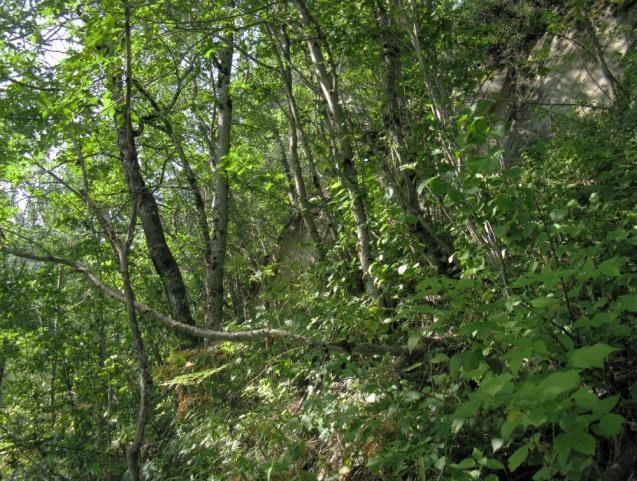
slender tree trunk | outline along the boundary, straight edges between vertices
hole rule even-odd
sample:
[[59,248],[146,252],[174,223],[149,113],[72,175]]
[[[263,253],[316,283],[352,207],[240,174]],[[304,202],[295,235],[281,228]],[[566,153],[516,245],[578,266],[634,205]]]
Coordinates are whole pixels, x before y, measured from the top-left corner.
[[[178,265],[167,244],[157,204],[152,194],[146,185],[140,170],[135,142],[132,136],[132,126],[122,126],[117,128],[118,140],[122,164],[130,191],[139,199],[139,214],[149,253],[155,269],[161,281],[172,311],[176,318],[185,324],[195,325],[190,311],[186,288]],[[122,117],[121,112],[116,115],[116,123]]]
[[[51,370],[49,390],[49,407],[51,411],[51,430],[55,429],[57,411],[55,406],[56,402],[56,389],[57,375],[58,361],[57,356],[52,356],[51,361]],[[51,322],[51,335],[53,338],[57,337],[57,318],[61,313],[60,307],[56,305],[54,316]],[[61,289],[61,275],[58,275],[56,283],[56,289],[59,293]]]
[[295,188],[285,147],[278,130],[274,129],[273,133],[277,147],[278,153],[278,159],[286,178],[288,199],[292,208],[297,208],[298,206],[297,193]]
[[235,273],[229,284],[229,289],[231,298],[232,306],[236,320],[240,323],[243,323],[246,319],[244,315],[242,295],[241,292],[241,286]]
[[325,192],[321,183],[321,177],[318,171],[313,153],[305,130],[302,123],[297,123],[296,127],[298,132],[298,136],[301,142],[302,149],[307,160],[313,187],[321,202],[326,217],[328,222],[328,228],[331,236],[334,242],[338,239],[338,235],[333,216],[329,208],[329,200]]
[[289,161],[300,210],[304,222],[317,251],[318,256],[321,260],[325,254],[325,249],[312,214],[312,207],[309,201],[305,184],[302,173],[298,155],[298,138],[296,129],[294,125],[290,125],[289,140]]
[[460,163],[454,154],[456,150],[451,121],[452,109],[448,96],[439,79],[435,66],[435,61],[428,57],[421,45],[419,37],[419,25],[413,0],[404,0],[409,5],[404,5],[403,0],[396,0],[400,11],[400,17],[403,28],[407,32],[423,76],[424,83],[430,97],[432,113],[436,121],[440,143],[448,163],[453,166],[458,173],[460,167]]
[[3,401],[3,383],[5,374],[6,366],[6,359],[4,358],[0,358],[0,407],[2,407]]
[[57,359],[52,359],[51,372],[49,384],[49,408],[51,411],[51,429],[55,429],[56,417],[57,412],[55,407],[56,399],[56,394],[55,387],[57,380]]
[[288,162],[292,177],[299,209],[305,225],[316,248],[319,258],[323,258],[325,249],[312,214],[312,207],[310,203],[300,163],[298,152],[299,148],[298,127],[300,123],[296,102],[293,91],[290,51],[290,45],[286,30],[282,28],[279,46],[277,36],[273,34],[275,42],[275,55],[279,69],[283,77],[288,107],[287,117],[289,122],[289,135]]
[[136,427],[134,437],[127,449],[127,463],[132,480],[137,481],[141,480],[139,462],[147,421],[150,415],[151,408],[152,380],[144,344],[139,327],[135,305],[135,297],[130,278],[128,255],[129,246],[123,246],[120,255],[120,273],[123,284],[127,316],[137,360],[137,366],[139,373],[140,395]]
[[[150,258],[161,281],[172,311],[175,317],[185,324],[195,325],[190,311],[186,288],[180,270],[172,253],[167,244],[156,200],[146,185],[141,173],[132,125],[123,121],[126,116],[123,111],[125,107],[121,106],[116,109],[115,120],[121,162],[130,192],[139,200],[139,214]],[[121,89],[117,89],[116,99],[119,99],[121,105]]]
[[[232,118],[232,100],[230,94],[230,88],[233,52],[233,35],[231,31],[222,38],[225,45],[220,55],[218,69],[217,89],[218,101],[218,134],[215,154],[217,161],[215,168],[216,176],[214,190],[215,195],[212,210],[212,230],[210,264],[210,269],[207,284],[207,288],[210,293],[210,303],[206,306],[208,327],[218,328],[222,326],[224,303],[224,272],[226,255],[229,213],[229,180],[223,166],[223,160],[230,150],[230,141]],[[234,7],[234,0],[229,0],[229,6]]]
[[[97,318],[95,329],[98,339],[98,368],[104,373],[106,364],[107,352],[105,329],[105,321],[104,317],[101,313]],[[103,388],[103,398],[106,415],[104,420],[104,424],[106,433],[105,445],[109,446],[111,442],[111,427],[109,421],[111,414],[111,392],[110,373]]]
[[[425,51],[422,47],[419,36],[419,23],[414,0],[395,0],[400,10],[400,20],[404,29],[408,35],[416,56],[431,103],[432,114],[436,120],[435,124],[441,148],[449,165],[453,166],[455,172],[458,176],[463,168],[464,160],[463,156],[457,157],[457,153],[461,150],[457,144],[456,137],[457,132],[453,119],[453,107],[449,94],[445,88],[436,67],[437,63],[434,50]],[[492,257],[498,258],[498,240],[491,235],[493,231],[488,220],[484,227],[475,222],[473,218],[469,218],[466,225],[468,235],[475,243],[485,245],[489,248]],[[462,194],[465,199],[466,205],[469,206],[465,194]]]
[[595,57],[609,85],[612,95],[612,100],[618,100],[626,97],[626,93],[621,83],[613,73],[606,59],[604,48],[601,43],[589,16],[587,13],[583,13],[581,17],[585,30],[591,41]]
[[[322,187],[312,152],[300,118],[293,87],[292,64],[290,49],[290,41],[285,26],[281,26],[279,34],[271,27],[270,32],[273,41],[275,57],[279,68],[280,73],[283,79],[288,107],[287,117],[291,131],[290,136],[290,154],[291,162],[297,170],[295,174],[295,183],[297,187],[297,193],[307,210],[311,209],[309,198],[303,177],[299,159],[299,140],[307,160],[310,174],[315,191],[321,201],[328,225],[328,229],[334,241],[338,238],[332,217],[328,210],[328,201]],[[307,216],[304,220],[318,248],[323,248],[323,244],[315,225],[313,228],[309,223],[316,224],[311,216]]]
[[[407,148],[403,132],[403,121],[401,113],[401,104],[397,90],[397,84],[400,77],[401,68],[400,61],[400,47],[397,32],[393,31],[391,21],[387,13],[383,0],[378,0],[376,4],[377,18],[382,40],[383,80],[384,103],[383,122],[391,155],[398,167],[396,175],[391,174],[388,176],[393,182],[399,204],[406,213],[414,217],[417,221],[408,223],[410,231],[424,244],[427,251],[427,260],[441,272],[446,273],[450,267],[446,261],[451,255],[453,251],[450,245],[436,234],[433,226],[425,213],[420,206],[416,185],[417,180],[412,169],[403,168],[412,161],[405,156]],[[391,169],[387,162],[383,162],[383,168]]]
[[[162,125],[161,129],[171,139],[184,170],[190,191],[194,200],[200,234],[204,248],[204,277],[206,307],[204,311],[204,325],[210,326],[214,324],[214,319],[212,281],[213,277],[212,260],[212,253],[213,249],[206,206],[200,186],[183,147],[181,136],[175,130],[167,112],[163,111],[159,104],[145,88],[139,82],[135,81],[135,85],[140,92],[149,102],[159,117]],[[211,159],[216,159],[216,154],[211,153]],[[210,137],[205,135],[207,144]]]
[[[378,287],[371,268],[374,257],[374,253],[370,236],[369,221],[366,209],[363,191],[359,183],[353,159],[354,155],[350,134],[346,121],[345,113],[340,102],[337,86],[337,79],[334,72],[328,72],[323,54],[317,38],[310,34],[307,38],[307,43],[322,95],[327,105],[332,129],[335,137],[335,152],[339,177],[348,191],[358,239],[358,257],[366,291],[371,298],[382,302],[382,293]],[[303,0],[295,0],[303,26],[307,29],[316,26]]]
[[[170,306],[175,318],[186,324],[195,325],[190,309],[186,287],[179,267],[166,241],[158,206],[156,200],[144,181],[140,168],[134,132],[130,116],[130,108],[132,77],[130,53],[130,34],[126,40],[127,57],[126,62],[126,81],[123,87],[119,74],[112,77],[112,93],[117,106],[115,110],[114,118],[121,163],[131,196],[137,200],[139,216],[144,233],[148,251],[156,272],[159,276]],[[130,4],[125,0],[125,11],[130,15]],[[130,25],[127,17],[126,29],[130,30]]]
[[[140,386],[140,398],[134,438],[127,448],[126,454],[129,473],[133,481],[141,480],[139,461],[147,421],[151,407],[152,379],[144,345],[138,323],[135,296],[130,277],[129,256],[134,234],[138,213],[151,251],[151,245],[172,258],[172,272],[163,265],[163,271],[169,287],[169,297],[173,302],[173,309],[178,308],[181,315],[187,314],[187,319],[192,323],[184,286],[179,269],[166,244],[155,200],[145,186],[140,173],[131,119],[131,87],[132,83],[131,48],[131,9],[129,0],[124,0],[125,24],[124,28],[126,56],[125,75],[125,94],[120,113],[121,119],[116,115],[116,124],[118,128],[118,138],[122,160],[129,181],[130,197],[130,217],[125,241],[119,244],[113,238],[113,246],[118,255],[119,267],[128,322],[136,355]],[[158,244],[150,244],[149,240],[155,240]]]
[[338,234],[333,214],[330,210],[329,204],[329,200],[321,184],[321,177],[318,172],[313,154],[305,130],[300,122],[297,126],[298,136],[300,140],[303,151],[307,160],[313,187],[321,202],[323,208],[323,212],[326,218],[328,231],[332,241],[335,242],[338,240]]

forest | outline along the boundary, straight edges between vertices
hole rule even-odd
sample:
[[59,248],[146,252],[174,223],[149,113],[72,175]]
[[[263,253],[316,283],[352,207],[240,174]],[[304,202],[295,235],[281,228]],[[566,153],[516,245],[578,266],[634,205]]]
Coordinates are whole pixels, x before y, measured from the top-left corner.
[[0,0],[0,481],[624,481],[637,480],[637,1],[622,0]]

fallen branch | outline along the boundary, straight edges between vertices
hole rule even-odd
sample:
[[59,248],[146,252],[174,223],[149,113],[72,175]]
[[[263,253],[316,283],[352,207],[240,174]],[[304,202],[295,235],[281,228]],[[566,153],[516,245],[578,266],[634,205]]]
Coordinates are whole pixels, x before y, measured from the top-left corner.
[[[424,349],[417,348],[410,352],[404,347],[379,344],[361,344],[345,342],[332,343],[289,332],[281,329],[268,328],[240,331],[224,331],[208,329],[179,322],[167,315],[146,304],[136,301],[134,306],[140,313],[173,330],[194,337],[216,341],[239,342],[252,342],[267,339],[277,339],[290,341],[329,351],[337,351],[368,356],[387,354],[402,356],[418,356],[427,353]],[[5,246],[0,246],[0,251],[18,257],[40,262],[53,263],[66,266],[77,272],[82,274],[96,287],[109,297],[122,303],[126,300],[123,292],[107,284],[97,275],[82,263],[50,254],[41,255]],[[442,340],[432,337],[425,340],[436,342]]]

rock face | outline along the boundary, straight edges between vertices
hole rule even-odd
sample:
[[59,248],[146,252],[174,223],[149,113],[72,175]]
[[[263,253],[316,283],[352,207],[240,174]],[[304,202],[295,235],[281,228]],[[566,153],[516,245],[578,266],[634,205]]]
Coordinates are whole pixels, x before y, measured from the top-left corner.
[[307,228],[300,216],[294,215],[286,225],[280,235],[277,250],[274,259],[277,263],[276,280],[284,284],[294,282],[304,270],[316,261],[317,253]]
[[481,87],[481,98],[494,101],[493,113],[505,121],[511,130],[502,143],[504,161],[509,164],[518,162],[521,153],[535,142],[550,138],[556,120],[573,111],[583,114],[595,109],[610,107],[616,95],[613,84],[613,79],[621,79],[625,54],[637,48],[637,3],[632,6],[614,10],[610,8],[595,15],[589,25],[583,22],[578,29],[562,34],[545,33],[530,49],[526,62],[534,67],[534,73],[525,77],[507,72],[498,72]]

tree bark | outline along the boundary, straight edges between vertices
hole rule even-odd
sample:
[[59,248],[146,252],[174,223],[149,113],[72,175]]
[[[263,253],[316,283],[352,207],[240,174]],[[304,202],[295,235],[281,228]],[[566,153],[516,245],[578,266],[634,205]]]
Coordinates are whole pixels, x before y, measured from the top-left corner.
[[[214,191],[215,195],[212,210],[212,231],[210,261],[210,269],[206,287],[209,293],[209,301],[207,305],[206,326],[218,328],[222,325],[224,305],[224,276],[227,242],[229,211],[229,181],[223,165],[223,161],[230,151],[230,141],[232,118],[232,100],[230,94],[230,88],[233,52],[233,35],[231,30],[222,38],[225,45],[220,55],[218,66],[217,93],[218,97],[218,133],[215,154],[217,161],[215,168],[216,177]],[[235,2],[231,0],[227,3],[233,8]]]
[[321,177],[319,174],[313,154],[310,145],[307,134],[302,123],[298,122],[296,126],[303,151],[307,160],[313,187],[316,193],[320,199],[324,214],[327,220],[328,228],[331,238],[335,243],[338,239],[338,235],[333,214],[330,210],[328,197],[325,192],[321,183]]
[[202,192],[195,174],[191,166],[183,146],[181,136],[175,130],[169,116],[169,112],[165,111],[146,89],[142,86],[140,82],[135,81],[135,85],[137,89],[150,103],[159,119],[162,125],[160,129],[170,138],[174,146],[185,173],[189,188],[193,197],[197,216],[197,221],[204,249],[203,257],[204,261],[205,290],[206,308],[204,312],[204,325],[213,325],[212,295],[212,244],[206,206]]
[[447,161],[458,173],[460,168],[460,162],[455,156],[455,143],[452,131],[452,108],[447,94],[439,79],[435,66],[436,62],[430,58],[426,58],[426,54],[421,45],[419,37],[419,25],[413,0],[405,0],[409,5],[405,6],[402,0],[397,0],[397,4],[401,12],[401,22],[410,40],[423,76],[424,83],[430,97],[432,114],[436,120],[436,125],[441,146]]
[[288,199],[292,208],[297,208],[298,206],[297,195],[288,160],[287,153],[278,130],[274,129],[273,133],[278,152],[278,159],[284,173],[287,185],[287,191]]
[[[135,139],[135,135],[131,120],[130,109],[125,99],[130,97],[130,93],[132,78],[127,79],[126,85],[122,86],[120,78],[116,75],[112,80],[112,93],[116,103],[114,118],[121,164],[131,196],[138,200],[138,211],[145,237],[146,243],[152,263],[159,277],[173,314],[181,322],[192,325],[196,324],[190,311],[186,287],[179,267],[167,243],[157,203],[153,195],[147,186],[141,173]],[[127,66],[128,76],[130,71]]]
[[[461,150],[457,144],[457,130],[453,121],[453,107],[448,90],[444,86],[436,66],[437,62],[433,48],[426,51],[422,48],[419,36],[419,22],[416,7],[414,0],[397,0],[397,5],[400,10],[400,20],[404,29],[408,35],[416,56],[431,103],[432,114],[436,120],[435,124],[441,148],[445,156],[447,163],[453,167],[456,175],[460,174],[465,160],[461,155],[457,156]],[[468,235],[475,243],[488,246],[490,253],[494,258],[498,258],[498,240],[494,235],[488,220],[485,226],[478,225],[473,218],[469,218],[466,225]],[[465,202],[469,206],[469,203],[463,193]]]
[[[323,243],[312,214],[312,207],[308,195],[300,163],[298,152],[299,148],[298,125],[300,124],[297,105],[293,90],[289,40],[283,27],[279,39],[274,35],[275,56],[278,64],[279,70],[283,78],[288,108],[287,116],[289,125],[288,163],[293,182],[297,205],[304,223],[317,250],[319,258],[323,258],[325,251]],[[280,38],[281,43],[277,43]]]
[[3,401],[3,388],[2,390],[6,366],[6,359],[4,358],[0,358],[0,407],[2,407]]
[[[138,212],[144,201],[144,190],[130,190],[130,217],[125,240],[119,244],[114,238],[113,243],[118,256],[120,274],[123,285],[123,300],[126,307],[128,324],[131,334],[139,372],[140,396],[135,433],[132,441],[127,448],[126,454],[129,473],[133,481],[141,481],[139,461],[147,421],[151,407],[152,379],[144,344],[138,324],[135,296],[130,277],[129,256],[137,220]],[[131,27],[130,23],[131,11],[130,2],[125,0],[125,46],[126,50],[125,85],[125,97],[123,105],[123,124],[126,129],[125,136],[129,154],[135,150],[131,117],[131,87],[132,83],[131,48]],[[187,301],[184,295],[181,301]],[[188,311],[188,304],[184,306]]]
[[[394,185],[396,196],[401,207],[406,213],[414,217],[417,221],[408,223],[410,231],[420,240],[427,250],[426,259],[442,273],[449,273],[450,266],[446,260],[451,257],[453,250],[450,245],[437,235],[433,226],[425,213],[420,206],[416,185],[417,180],[412,169],[403,168],[411,162],[405,155],[407,148],[403,132],[403,122],[401,112],[401,104],[397,87],[401,72],[400,57],[400,47],[397,33],[392,30],[393,26],[386,10],[383,0],[376,1],[377,19],[382,41],[383,87],[384,94],[383,123],[391,155],[398,166],[397,172],[390,173],[389,177]],[[387,162],[383,162],[383,168],[391,169]]]
[[145,429],[151,408],[152,379],[144,344],[139,327],[135,302],[135,297],[131,282],[128,258],[128,251],[131,245],[123,246],[120,256],[120,273],[124,289],[124,297],[129,327],[137,360],[137,366],[139,373],[139,401],[138,412],[134,437],[127,449],[127,461],[132,480],[137,481],[141,480],[139,462]]
[[286,117],[290,125],[290,129],[294,129],[297,139],[297,153],[299,141],[305,155],[308,165],[310,175],[315,192],[321,202],[321,207],[326,217],[328,231],[334,242],[338,239],[337,231],[334,225],[334,221],[328,206],[328,199],[323,189],[312,151],[299,114],[296,98],[293,88],[292,63],[290,49],[290,41],[285,26],[281,26],[278,34],[272,26],[268,30],[272,38],[274,49],[275,58],[277,62],[280,74],[284,81],[284,85],[289,112],[286,112]]
[[[336,158],[339,178],[348,191],[358,239],[358,257],[366,292],[373,299],[382,303],[382,295],[371,269],[374,257],[374,252],[371,240],[368,215],[366,209],[363,191],[359,184],[353,158],[354,156],[351,137],[346,121],[345,113],[340,102],[336,73],[328,71],[319,40],[314,35],[310,35],[306,38],[312,62],[323,98],[327,105],[331,127],[335,136],[336,144],[334,153]],[[303,0],[294,0],[300,14],[302,24],[306,29],[317,28]]]
[[304,223],[316,248],[319,259],[323,258],[325,254],[325,249],[323,243],[312,214],[312,207],[309,201],[307,192],[300,165],[298,154],[298,137],[295,125],[290,125],[289,138],[289,153],[288,157],[298,201],[300,212]]

